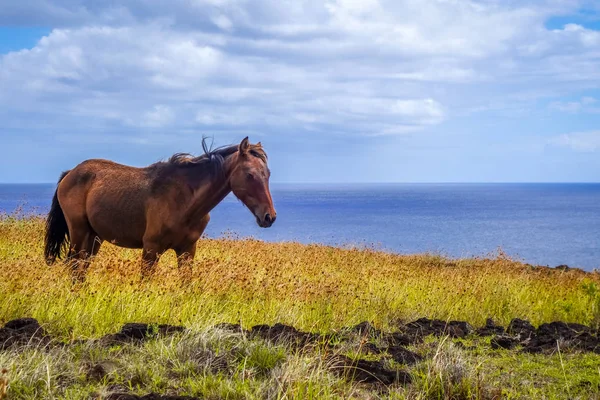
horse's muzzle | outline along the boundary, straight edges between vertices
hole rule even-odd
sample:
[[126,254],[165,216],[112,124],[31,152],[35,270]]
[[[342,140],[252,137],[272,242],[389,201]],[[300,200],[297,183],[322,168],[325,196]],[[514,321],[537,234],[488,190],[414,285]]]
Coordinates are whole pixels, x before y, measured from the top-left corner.
[[265,228],[271,227],[273,223],[274,223],[276,219],[276,215],[271,215],[270,213],[266,213],[263,218],[258,218],[260,217],[256,216],[257,223],[260,227]]

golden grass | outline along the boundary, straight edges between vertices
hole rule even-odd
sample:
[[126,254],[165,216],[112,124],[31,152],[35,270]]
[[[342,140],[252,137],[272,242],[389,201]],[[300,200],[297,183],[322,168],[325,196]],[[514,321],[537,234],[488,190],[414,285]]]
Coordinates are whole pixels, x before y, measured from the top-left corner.
[[340,249],[326,246],[291,243],[267,243],[255,240],[205,239],[199,242],[195,261],[190,272],[179,271],[172,251],[164,255],[151,280],[141,283],[139,269],[140,251],[123,249],[105,244],[89,270],[87,283],[73,288],[67,271],[59,264],[47,267],[42,256],[43,220],[38,218],[17,219],[3,216],[0,220],[0,322],[26,316],[37,318],[53,333],[68,337],[94,337],[117,330],[122,323],[130,321],[181,324],[191,327],[203,327],[220,322],[239,322],[246,326],[262,323],[283,322],[305,330],[326,331],[368,320],[383,329],[392,329],[399,321],[423,317],[466,320],[477,326],[490,316],[503,325],[515,317],[527,319],[536,324],[557,320],[587,324],[598,324],[600,274],[570,270],[566,272],[528,266],[500,255],[493,259],[468,259],[452,260],[432,255],[397,255],[367,250]]

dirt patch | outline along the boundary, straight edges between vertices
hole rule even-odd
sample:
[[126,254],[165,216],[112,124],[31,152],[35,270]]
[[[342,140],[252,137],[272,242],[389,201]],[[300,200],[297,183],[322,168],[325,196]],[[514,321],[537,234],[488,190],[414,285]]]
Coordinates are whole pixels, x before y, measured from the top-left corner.
[[126,323],[121,329],[119,333],[107,335],[98,340],[102,345],[110,345],[126,343],[139,343],[146,340],[179,332],[183,332],[187,329],[182,326],[176,326],[163,324],[159,325],[155,325],[142,323]]
[[520,337],[521,339],[525,339],[530,337],[535,331],[535,327],[528,321],[517,318],[514,318],[509,324],[507,328],[507,333],[511,335],[515,335]]
[[[359,351],[364,354],[380,355],[387,354],[396,362],[406,364],[418,362],[422,359],[418,354],[410,352],[405,346],[420,342],[428,335],[440,336],[447,335],[454,338],[464,338],[470,335],[485,336],[493,336],[490,342],[493,349],[512,349],[521,345],[523,351],[533,353],[542,353],[554,352],[559,348],[563,351],[582,351],[600,353],[600,339],[597,331],[580,324],[560,322],[554,322],[540,325],[537,329],[528,321],[516,318],[505,328],[488,319],[485,326],[475,329],[465,321],[446,321],[422,318],[399,327],[399,331],[389,333],[380,331],[367,321],[332,334],[321,334],[301,331],[291,326],[282,324],[268,325],[258,325],[249,330],[244,330],[239,324],[219,324],[214,327],[245,335],[251,338],[261,338],[275,344],[286,345],[301,349],[321,345],[333,348],[360,335],[367,339]],[[53,340],[34,318],[22,318],[7,322],[0,330],[0,350],[29,345],[47,345],[51,343],[59,345],[79,344],[86,341],[80,340],[64,344]],[[105,345],[129,343],[141,343],[149,339],[185,331],[184,326],[164,325],[156,325],[141,323],[126,323],[118,333],[108,335],[93,341]],[[99,366],[97,371],[90,371],[91,377],[102,376]]]
[[413,342],[430,335],[439,336],[448,335],[454,338],[464,338],[474,332],[473,328],[469,323],[462,321],[445,321],[425,318],[421,318],[402,327],[400,331],[413,338]]
[[250,331],[251,337],[259,337],[276,344],[287,344],[296,347],[301,347],[321,341],[322,336],[314,333],[302,332],[291,326],[282,324],[276,324],[272,326],[268,325],[258,325],[253,327]]
[[557,351],[558,349],[565,350],[569,349],[583,351],[600,353],[600,340],[595,332],[588,327],[579,324],[559,322],[554,322],[540,325],[536,331],[531,335],[530,339],[524,342],[524,351],[532,353],[549,352]]
[[504,327],[496,324],[493,319],[489,318],[486,321],[486,325],[483,327],[479,328],[474,332],[479,336],[488,336],[501,335],[505,334],[505,331]]
[[493,337],[490,342],[493,349],[512,349],[518,346],[522,346],[522,351],[530,353],[552,353],[558,351],[580,351],[600,353],[600,339],[597,332],[586,326],[580,324],[560,322],[555,322],[543,324],[536,329],[532,324],[525,320],[519,319],[513,319],[506,330],[507,334],[500,334]]
[[394,332],[390,333],[383,333],[380,338],[389,346],[407,346],[416,342],[421,342],[421,337],[415,338],[401,332]]
[[420,361],[424,358],[418,354],[400,346],[393,346],[387,348],[387,352],[395,362],[406,365],[411,365]]
[[492,338],[490,342],[492,348],[495,349],[512,349],[519,345],[519,341],[517,338],[509,336],[497,336],[493,338]]
[[9,321],[0,330],[0,350],[4,350],[9,348],[28,345],[47,345],[51,342],[51,338],[40,325],[37,320],[30,318],[22,318]]
[[[370,341],[361,344],[358,350],[360,354],[377,355],[382,355],[387,359],[391,358],[398,363],[406,365],[410,365],[422,360],[420,355],[409,350],[404,347],[413,343],[410,336],[400,332],[384,333],[374,327],[368,322],[363,322],[348,329],[350,334],[359,335],[365,340],[373,340],[383,345],[379,346]],[[345,336],[344,340],[350,340],[350,336]]]
[[406,384],[411,382],[411,375],[404,371],[386,368],[382,361],[372,361],[361,359],[352,359],[343,355],[337,355],[330,358],[329,363],[329,367],[332,372],[350,381],[365,383],[389,385],[395,383],[401,383]]
[[536,335],[546,335],[557,336],[562,337],[566,339],[574,339],[578,337],[583,334],[591,333],[591,329],[589,327],[579,324],[573,323],[555,322],[540,325],[536,331]]
[[493,349],[511,349],[521,346],[523,351],[533,353],[547,353],[557,351],[558,345],[562,351],[574,350],[600,353],[600,343],[599,332],[581,324],[567,323],[558,321],[541,325],[536,329],[529,321],[517,318],[513,319],[506,329],[502,326],[495,323],[492,319],[488,319],[485,326],[475,329],[469,324],[463,321],[448,321],[422,318],[400,327],[400,331],[389,334],[383,334],[384,337],[393,338],[404,346],[411,343],[415,343],[430,335],[439,336],[447,335],[454,338],[464,338],[470,335],[483,336],[493,336],[490,342]]

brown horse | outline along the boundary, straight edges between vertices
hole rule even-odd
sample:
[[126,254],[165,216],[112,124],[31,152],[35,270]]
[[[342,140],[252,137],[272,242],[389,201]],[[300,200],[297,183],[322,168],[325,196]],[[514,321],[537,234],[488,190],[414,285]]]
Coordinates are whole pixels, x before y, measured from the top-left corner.
[[251,145],[247,137],[239,144],[212,150],[208,149],[204,139],[202,143],[205,154],[195,157],[185,154],[175,154],[167,162],[159,162],[144,168],[131,167],[100,159],[87,160],[61,175],[46,222],[45,255],[48,265],[52,264],[68,247],[68,256],[76,279],[82,280],[89,264],[89,258],[98,252],[104,240],[122,247],[143,249],[142,262],[142,274],[150,274],[161,253],[174,248],[180,266],[194,259],[196,244],[209,222],[209,212],[231,192],[247,206],[261,227],[270,227],[277,218],[269,189],[270,172],[267,163],[267,156],[260,143]]

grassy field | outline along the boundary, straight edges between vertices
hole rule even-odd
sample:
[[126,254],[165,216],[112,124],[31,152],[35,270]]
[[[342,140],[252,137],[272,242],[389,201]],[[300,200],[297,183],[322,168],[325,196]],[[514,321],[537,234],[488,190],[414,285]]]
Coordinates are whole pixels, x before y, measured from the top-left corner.
[[[212,398],[496,398],[600,398],[600,355],[575,351],[560,352],[560,342],[554,354],[529,354],[514,350],[492,350],[489,337],[469,337],[462,339],[431,337],[407,347],[425,358],[408,367],[386,360],[387,365],[410,373],[411,384],[371,385],[350,380],[331,372],[329,352],[367,360],[381,357],[362,350],[368,340],[378,344],[378,337],[351,334],[332,351],[329,346],[314,346],[309,352],[213,327],[220,322],[238,323],[246,329],[259,324],[285,323],[307,332],[338,333],[365,320],[384,332],[392,332],[405,323],[421,317],[466,321],[478,328],[490,317],[505,327],[515,317],[529,320],[534,325],[560,320],[597,328],[600,323],[600,275],[576,270],[560,271],[526,265],[499,255],[489,259],[447,259],[434,255],[394,255],[374,251],[288,243],[275,244],[230,238],[200,240],[194,266],[189,270],[179,271],[173,254],[165,254],[150,281],[140,281],[139,265],[140,251],[122,249],[105,244],[92,264],[85,284],[73,288],[68,273],[61,265],[46,266],[42,256],[43,220],[36,218],[16,219],[5,215],[0,222],[0,324],[21,317],[35,317],[53,338],[74,343],[59,347],[27,346],[0,351],[0,368],[4,368],[9,398],[100,398],[117,389],[135,393],[173,393]],[[184,325],[190,331],[133,345],[102,346],[91,340],[117,331],[127,322]],[[111,372],[97,380],[90,377],[89,369],[105,362]]]

